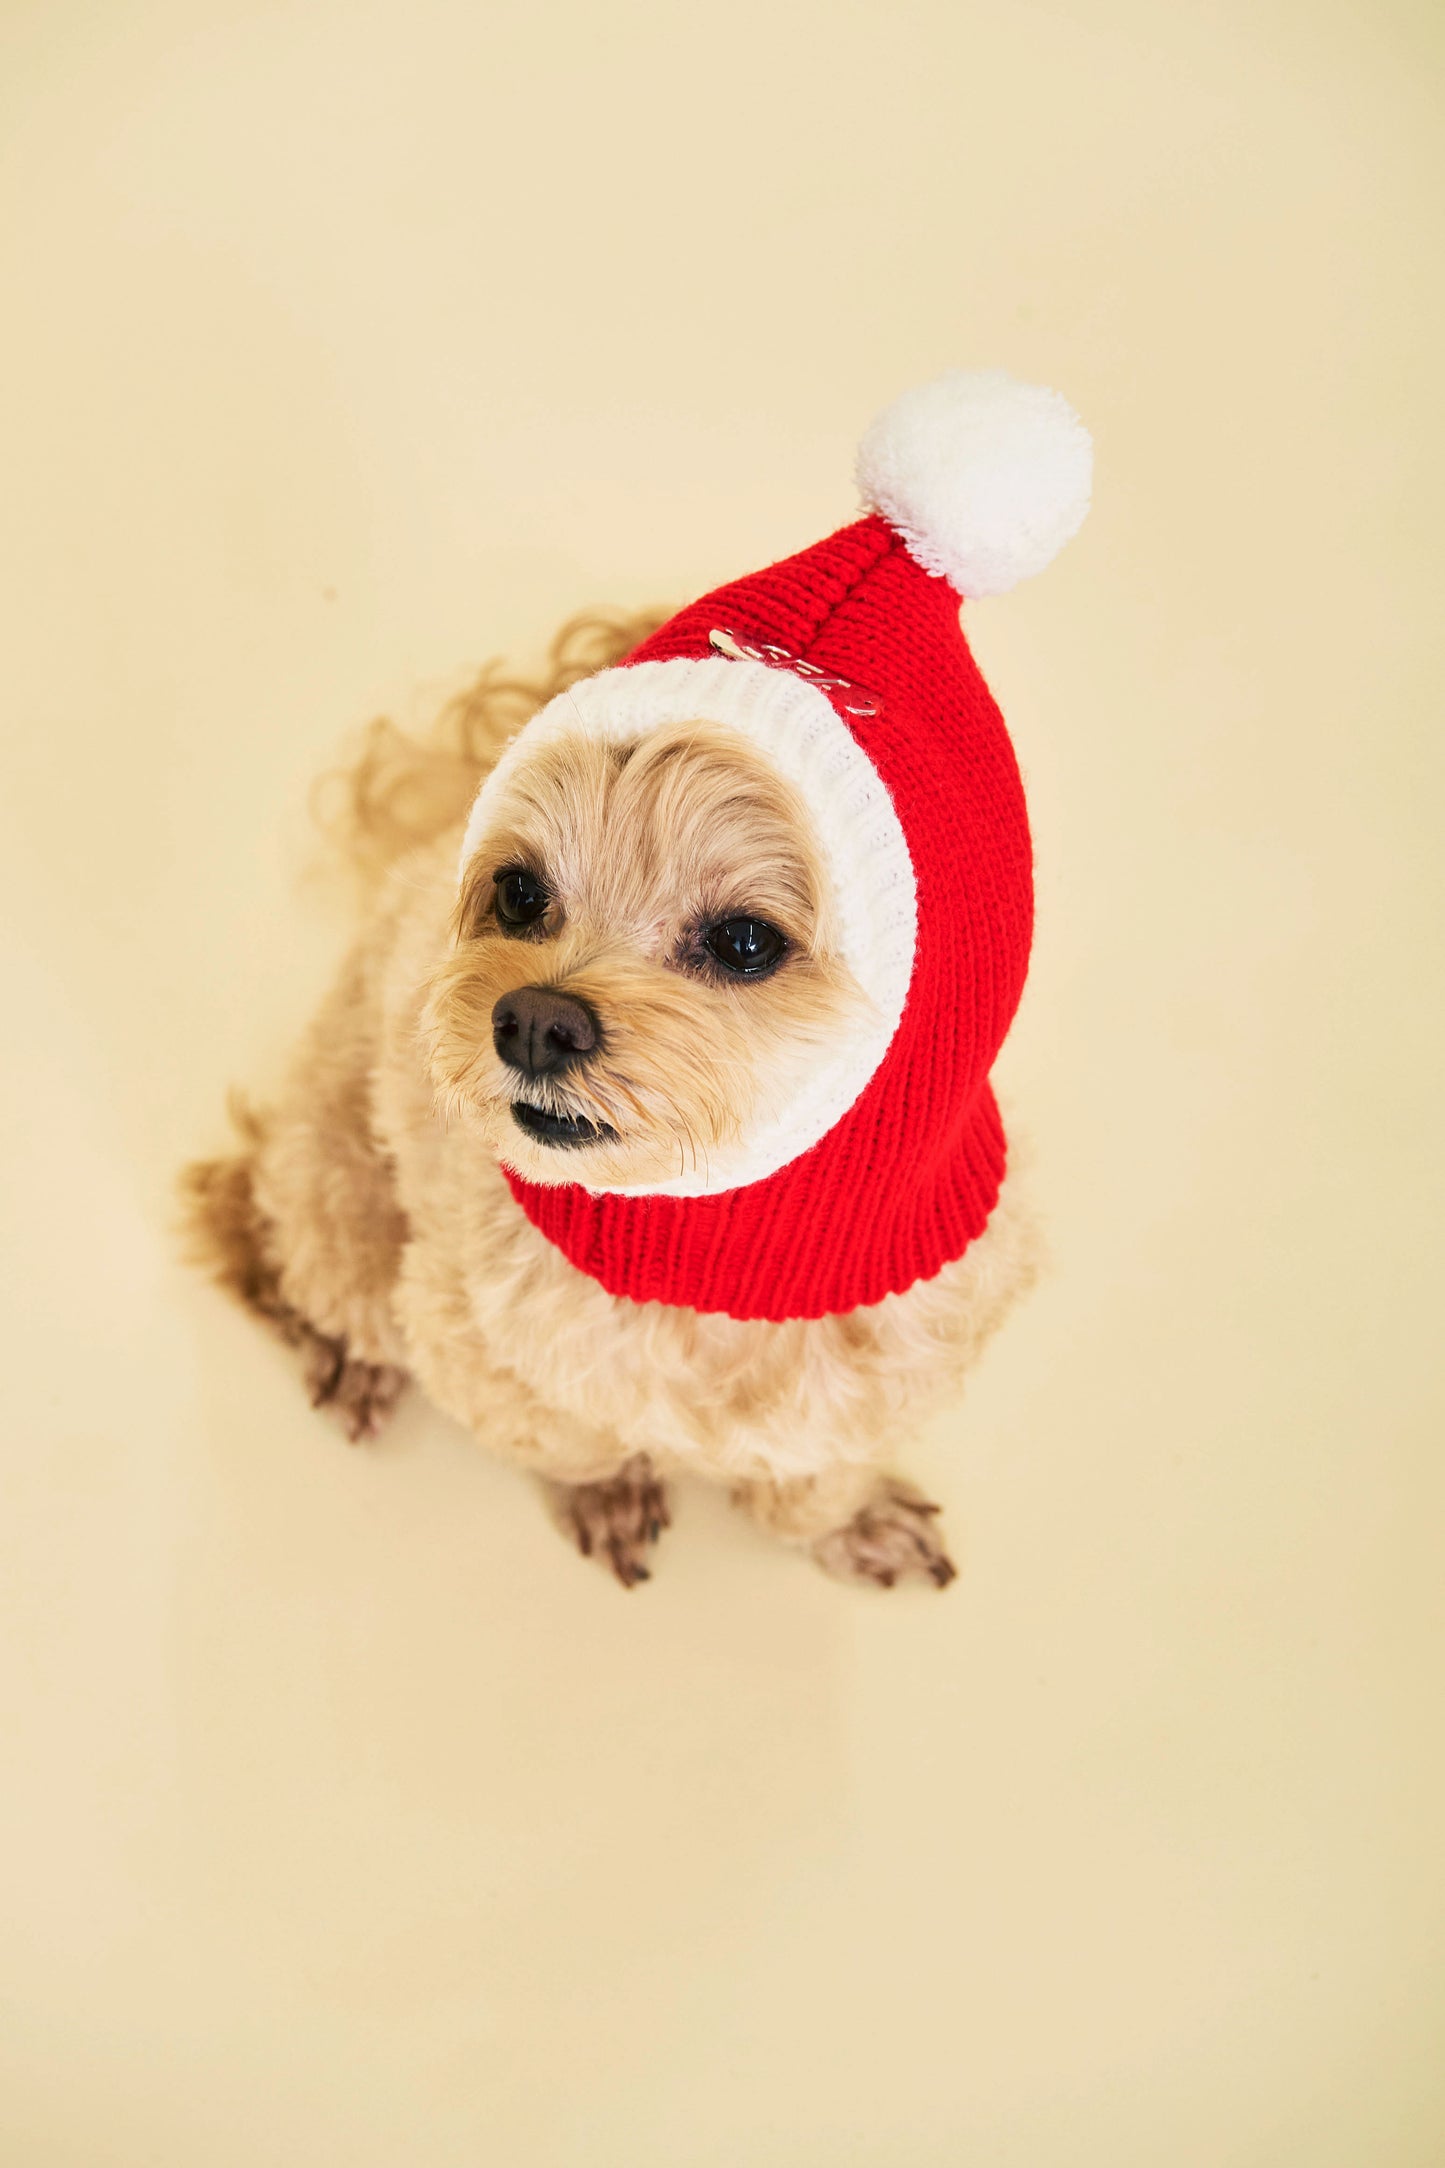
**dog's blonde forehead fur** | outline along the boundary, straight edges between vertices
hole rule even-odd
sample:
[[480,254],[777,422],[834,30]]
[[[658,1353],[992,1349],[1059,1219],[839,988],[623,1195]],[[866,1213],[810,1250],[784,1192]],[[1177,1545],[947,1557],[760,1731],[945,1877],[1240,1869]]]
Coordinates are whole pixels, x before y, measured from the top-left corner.
[[542,874],[570,918],[626,935],[643,947],[662,945],[681,926],[744,912],[776,922],[796,944],[815,951],[829,940],[830,900],[821,859],[802,800],[741,738],[717,725],[701,722],[656,731],[619,746],[581,731],[543,741],[513,772],[467,870],[463,908],[485,890],[499,866],[522,862]]
[[[464,871],[454,922],[455,946],[435,977],[427,1015],[433,1078],[451,1114],[485,1128],[506,1160],[534,1180],[628,1188],[695,1172],[779,1106],[856,1010],[859,990],[837,950],[835,903],[804,801],[747,741],[720,725],[700,722],[662,726],[620,746],[583,731],[549,734],[510,769]],[[492,1043],[491,1009],[503,995],[539,983],[583,999],[602,1026],[599,1050],[557,1077],[524,1078],[500,1059]],[[769,978],[741,984],[699,965],[699,939],[708,925],[737,914],[765,919],[785,933],[789,951]],[[543,881],[551,899],[545,917],[525,939],[508,934],[495,915],[496,875],[523,866]],[[584,1117],[611,1134],[562,1152],[519,1131],[508,1110],[518,1098],[560,1115]]]

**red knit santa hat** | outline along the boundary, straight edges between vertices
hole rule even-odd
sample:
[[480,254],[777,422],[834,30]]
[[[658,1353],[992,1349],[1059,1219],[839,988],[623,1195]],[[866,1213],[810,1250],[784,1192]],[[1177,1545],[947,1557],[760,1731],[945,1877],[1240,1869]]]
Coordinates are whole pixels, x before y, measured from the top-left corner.
[[872,425],[860,448],[857,473],[867,515],[803,552],[688,604],[620,665],[583,682],[529,723],[481,791],[466,835],[464,865],[485,828],[495,790],[541,736],[586,728],[619,743],[664,724],[710,720],[739,729],[807,800],[840,906],[842,954],[871,1001],[871,1022],[810,1073],[784,1111],[697,1174],[638,1192],[541,1185],[507,1174],[522,1210],[571,1261],[617,1295],[757,1318],[818,1317],[875,1302],[937,1272],[983,1231],[1002,1184],[1006,1145],[988,1075],[1023,990],[1032,928],[1031,851],[1022,788],[1006,729],[961,633],[958,598],[999,594],[1044,566],[1080,526],[1089,505],[1092,447],[1083,426],[1059,394],[990,373],[955,373],[903,396]]

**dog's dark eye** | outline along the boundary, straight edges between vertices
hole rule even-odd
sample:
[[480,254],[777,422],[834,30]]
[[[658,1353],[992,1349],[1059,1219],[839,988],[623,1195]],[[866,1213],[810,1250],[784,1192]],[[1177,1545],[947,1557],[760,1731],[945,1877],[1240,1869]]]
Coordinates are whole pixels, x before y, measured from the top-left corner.
[[525,868],[504,869],[495,876],[497,918],[505,929],[523,928],[536,922],[545,912],[550,899],[547,889],[537,877]]
[[712,956],[731,973],[747,976],[759,976],[771,970],[781,958],[786,948],[786,937],[772,924],[751,917],[739,916],[720,922],[709,929],[704,938],[704,945]]

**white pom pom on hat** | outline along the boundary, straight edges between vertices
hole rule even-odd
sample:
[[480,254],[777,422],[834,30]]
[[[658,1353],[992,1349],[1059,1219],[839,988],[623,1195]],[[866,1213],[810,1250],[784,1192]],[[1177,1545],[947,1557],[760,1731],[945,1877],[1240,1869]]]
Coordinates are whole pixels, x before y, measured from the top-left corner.
[[1089,508],[1093,450],[1087,430],[1062,395],[1048,388],[1019,382],[1001,371],[955,371],[906,393],[876,417],[859,446],[856,473],[863,500],[897,531],[917,563],[969,599],[1000,594],[1044,568],[1079,529]]

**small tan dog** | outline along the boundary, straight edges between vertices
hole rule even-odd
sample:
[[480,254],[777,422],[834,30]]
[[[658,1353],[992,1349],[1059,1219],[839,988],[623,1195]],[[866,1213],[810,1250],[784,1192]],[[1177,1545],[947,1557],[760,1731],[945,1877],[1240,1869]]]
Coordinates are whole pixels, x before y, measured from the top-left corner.
[[[932,1506],[892,1471],[892,1449],[957,1382],[1034,1271],[1035,1238],[1009,1178],[986,1072],[1016,1002],[1027,953],[1027,834],[1008,740],[958,631],[956,593],[992,592],[1053,554],[1087,505],[1087,438],[1057,396],[991,378],[949,378],[891,409],[865,443],[862,482],[875,512],[799,557],[662,621],[579,620],[559,637],[548,682],[525,688],[487,673],[427,748],[379,724],[348,784],[350,837],[378,874],[361,934],[271,1110],[247,1118],[243,1152],[187,1170],[192,1245],[216,1276],[302,1350],[314,1401],[334,1407],[354,1440],[376,1433],[409,1375],[482,1440],[545,1478],[565,1529],[631,1587],[668,1519],[665,1478],[686,1469],[728,1485],[761,1521],[839,1575],[880,1584],[953,1578]],[[941,522],[930,500],[943,469],[954,511]],[[963,810],[930,834],[940,802]],[[940,537],[967,565],[939,565]],[[922,1088],[938,1120],[919,1126]]]

